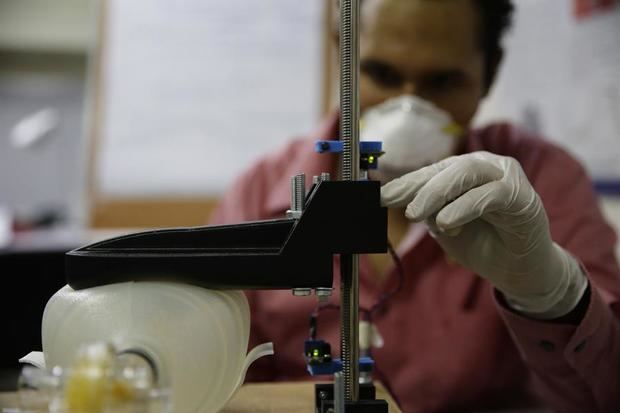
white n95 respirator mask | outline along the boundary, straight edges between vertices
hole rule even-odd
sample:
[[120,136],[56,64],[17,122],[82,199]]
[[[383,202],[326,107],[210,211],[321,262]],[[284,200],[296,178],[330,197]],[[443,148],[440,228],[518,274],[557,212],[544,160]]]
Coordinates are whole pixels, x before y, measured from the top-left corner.
[[382,141],[385,154],[380,158],[378,170],[371,171],[371,177],[380,181],[384,184],[398,177],[456,154],[459,138],[462,133],[462,129],[451,117],[448,113],[438,108],[433,104],[413,95],[403,95],[386,101],[379,105],[370,108],[362,114],[360,125],[360,141]]

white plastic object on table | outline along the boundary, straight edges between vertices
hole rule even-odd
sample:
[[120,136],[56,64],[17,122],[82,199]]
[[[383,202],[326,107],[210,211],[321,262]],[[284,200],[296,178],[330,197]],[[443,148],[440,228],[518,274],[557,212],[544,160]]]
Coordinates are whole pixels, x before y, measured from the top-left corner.
[[243,382],[247,368],[257,358],[273,353],[272,343],[262,344],[247,354],[250,326],[250,312],[246,296],[241,291],[216,291],[183,284],[159,282],[128,282],[78,290],[65,286],[50,299],[43,314],[42,337],[45,366],[70,366],[80,347],[85,344],[100,341],[110,342],[119,351],[138,350],[148,355],[155,363],[159,380],[158,385],[170,389],[174,413],[203,413],[216,412],[223,408]]

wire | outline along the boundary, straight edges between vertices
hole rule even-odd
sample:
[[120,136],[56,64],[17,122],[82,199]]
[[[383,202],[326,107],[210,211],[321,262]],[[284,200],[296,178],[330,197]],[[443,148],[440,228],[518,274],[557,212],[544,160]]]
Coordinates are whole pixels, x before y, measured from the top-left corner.
[[[398,278],[398,283],[394,289],[380,296],[376,303],[369,309],[361,307],[358,309],[363,315],[365,320],[371,323],[374,315],[379,311],[386,307],[390,300],[394,298],[402,289],[404,285],[405,276],[404,267],[400,259],[394,249],[389,239],[387,245],[389,253],[396,267]],[[328,303],[326,304],[317,304],[317,306],[310,316],[310,338],[316,341],[318,321],[318,317],[321,312],[327,310],[340,310],[340,305],[336,304]],[[391,394],[395,394],[391,390],[387,377],[380,369],[376,362],[373,367],[378,375],[384,378],[383,382],[387,387]],[[370,355],[370,348],[369,351],[368,355]]]
[[404,267],[398,255],[395,251],[390,241],[388,239],[387,245],[389,254],[390,254],[395,265],[397,270],[398,282],[395,288],[391,291],[382,295],[377,301],[371,308],[369,312],[369,316],[368,320],[370,321],[375,313],[385,307],[389,300],[396,296],[400,292],[404,285],[405,274],[404,273]]

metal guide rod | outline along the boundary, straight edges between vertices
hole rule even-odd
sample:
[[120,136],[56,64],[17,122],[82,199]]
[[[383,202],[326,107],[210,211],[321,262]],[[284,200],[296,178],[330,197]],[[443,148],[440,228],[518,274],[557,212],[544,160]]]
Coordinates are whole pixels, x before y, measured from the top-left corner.
[[359,397],[359,340],[358,336],[359,332],[359,311],[358,256],[355,254],[342,254],[341,259],[341,348],[342,369],[344,382],[345,398],[348,401],[357,401]]
[[[340,0],[340,108],[341,112],[340,131],[340,138],[343,143],[343,147],[341,167],[342,181],[358,181],[360,176],[359,165],[359,12],[359,0]],[[358,339],[359,319],[359,262],[357,254],[341,255],[341,357],[343,365],[344,395],[346,401],[357,401],[359,397],[359,343]]]
[[344,385],[341,371],[334,374],[334,413],[345,413]]

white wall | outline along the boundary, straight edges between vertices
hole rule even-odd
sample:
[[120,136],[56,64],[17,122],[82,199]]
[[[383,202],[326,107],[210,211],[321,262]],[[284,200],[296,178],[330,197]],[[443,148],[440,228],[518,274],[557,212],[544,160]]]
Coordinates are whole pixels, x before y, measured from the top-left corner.
[[573,11],[573,0],[515,0],[516,12],[514,26],[505,40],[506,54],[496,83],[489,97],[482,106],[477,118],[478,125],[497,120],[508,120],[539,132],[542,136],[563,146],[584,164],[589,173],[595,180],[608,181],[620,181],[620,48],[617,43],[620,36],[620,2],[616,7],[579,19]]
[[109,0],[106,26],[103,34],[104,50],[101,71],[103,78],[102,125],[97,176],[100,193],[106,197],[146,197],[213,196],[223,192],[237,175],[250,166],[259,155],[275,150],[293,135],[305,134],[318,125],[321,110],[323,1],[263,0],[200,0],[168,1],[138,0]]

